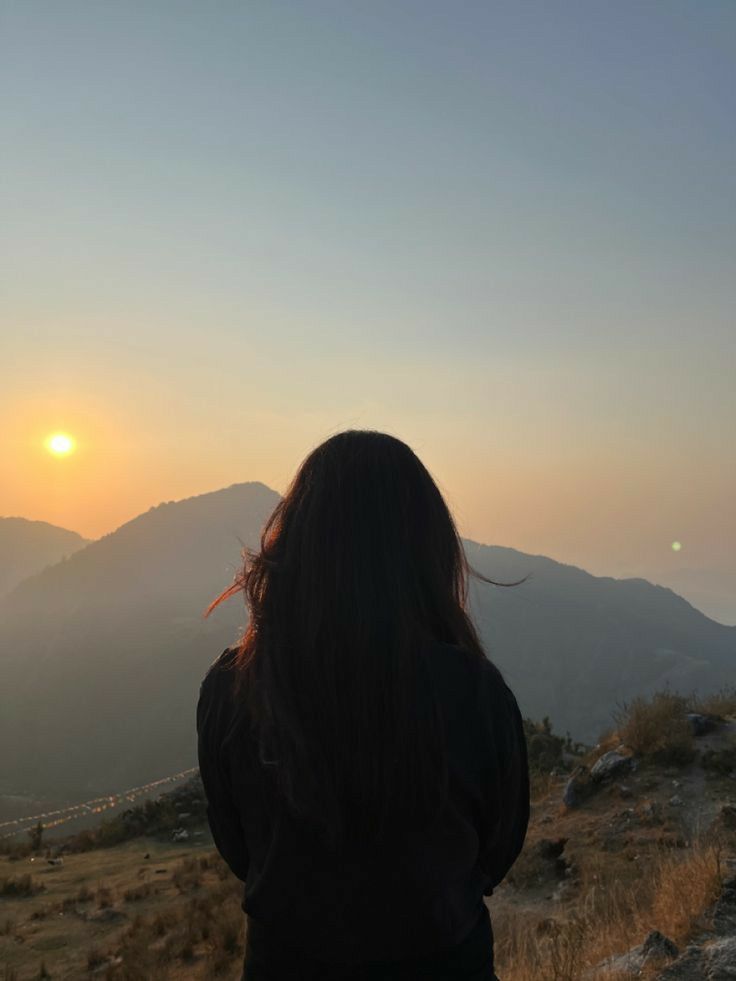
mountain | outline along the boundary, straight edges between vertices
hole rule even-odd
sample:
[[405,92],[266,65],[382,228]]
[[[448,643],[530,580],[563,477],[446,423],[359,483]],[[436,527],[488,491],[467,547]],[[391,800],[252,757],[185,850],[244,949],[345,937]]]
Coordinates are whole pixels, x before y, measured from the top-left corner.
[[501,667],[525,714],[536,719],[548,714],[558,731],[569,730],[575,738],[594,743],[609,722],[611,707],[637,695],[646,695],[666,686],[682,692],[709,692],[733,683],[736,673],[736,628],[714,622],[673,591],[638,578],[618,579],[594,576],[578,568],[542,556],[465,541],[468,562],[481,573],[498,581],[515,581],[531,572],[530,579],[519,587],[497,588],[472,579],[469,602],[489,657]]
[[736,626],[736,566],[732,567],[723,565],[719,568],[708,569],[693,567],[660,571],[653,575],[648,575],[649,579],[670,587],[689,600],[707,615],[721,623]]
[[0,596],[8,592],[21,581],[77,551],[86,545],[87,541],[75,532],[58,527],[42,521],[33,521],[18,517],[0,517]]
[[[245,622],[244,604],[234,597],[205,621],[201,614],[213,597],[232,580],[243,545],[257,546],[261,527],[280,497],[262,483],[246,483],[181,501],[159,505],[62,562],[23,582],[0,605],[0,793],[44,793],[79,799],[142,783],[191,766],[195,760],[194,710],[200,682],[209,664],[235,638]],[[471,564],[483,574],[503,582],[532,573],[524,585],[506,589],[473,582],[469,601],[487,650],[505,674],[527,717],[549,716],[557,729],[590,743],[608,723],[612,703],[670,684],[676,688],[711,690],[732,680],[736,663],[736,629],[714,623],[673,592],[638,579],[619,580],[594,576],[547,558],[468,541],[464,543]]]
[[214,596],[231,582],[243,545],[255,546],[263,523],[280,496],[261,483],[247,483],[182,501],[160,504],[57,565],[25,581],[0,603],[0,794],[40,788],[46,796],[94,792],[129,786],[190,766],[194,756],[194,710],[199,684],[211,661],[235,639],[245,620],[243,604],[234,599],[206,622],[201,615]]

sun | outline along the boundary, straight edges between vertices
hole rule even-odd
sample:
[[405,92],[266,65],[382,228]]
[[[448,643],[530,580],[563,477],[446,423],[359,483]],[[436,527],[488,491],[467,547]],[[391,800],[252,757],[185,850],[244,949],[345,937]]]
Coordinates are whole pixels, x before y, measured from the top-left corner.
[[75,441],[69,434],[58,432],[49,436],[45,445],[49,452],[56,456],[60,457],[67,456],[73,452],[75,448]]

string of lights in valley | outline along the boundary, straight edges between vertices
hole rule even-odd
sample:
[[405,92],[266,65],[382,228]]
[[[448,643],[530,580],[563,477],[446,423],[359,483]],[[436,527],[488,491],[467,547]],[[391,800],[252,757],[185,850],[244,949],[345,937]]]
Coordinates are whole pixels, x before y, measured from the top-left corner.
[[8,838],[32,829],[41,820],[44,830],[52,828],[88,814],[96,814],[114,808],[125,801],[132,802],[144,794],[162,785],[183,779],[197,772],[199,768],[193,767],[137,787],[114,794],[96,798],[70,806],[33,815],[0,822],[0,839]]

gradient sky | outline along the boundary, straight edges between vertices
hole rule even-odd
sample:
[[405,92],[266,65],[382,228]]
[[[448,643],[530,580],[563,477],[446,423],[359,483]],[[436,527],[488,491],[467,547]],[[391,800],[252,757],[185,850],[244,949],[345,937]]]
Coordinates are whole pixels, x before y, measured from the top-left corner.
[[[700,576],[706,604],[725,588],[736,620],[736,327],[736,5],[730,0],[578,2],[322,2],[5,0],[1,29],[3,288],[0,513],[44,519],[96,537],[156,503],[253,478],[282,491],[302,457],[325,436],[349,426],[385,429],[408,441],[435,475],[465,535],[573,562],[599,574],[646,575],[664,583]],[[79,451],[67,460],[52,459],[42,446],[45,435],[60,428],[76,435]]]

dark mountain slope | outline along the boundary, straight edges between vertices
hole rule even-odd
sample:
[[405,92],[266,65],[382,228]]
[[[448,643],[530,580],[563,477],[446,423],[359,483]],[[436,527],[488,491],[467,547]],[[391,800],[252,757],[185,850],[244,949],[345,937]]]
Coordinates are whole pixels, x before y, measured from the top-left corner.
[[714,622],[669,589],[638,579],[595,577],[578,568],[506,548],[482,545],[468,541],[465,548],[470,562],[479,572],[501,581],[514,581],[531,572],[531,578],[520,587],[496,588],[474,580],[471,589],[471,606],[490,656],[502,668],[514,690],[518,690],[524,713],[536,719],[548,714],[559,731],[569,729],[576,738],[594,742],[610,720],[610,707],[617,702],[668,685],[685,693],[693,689],[709,691],[736,679],[736,629]]
[[102,790],[128,784],[192,764],[194,705],[199,682],[210,662],[236,637],[245,620],[243,604],[235,598],[205,622],[201,613],[218,592],[231,582],[243,544],[256,547],[261,527],[280,497],[261,483],[249,483],[178,502],[159,505],[60,564],[22,583],[0,606],[0,793],[9,788],[41,788],[45,794]]

